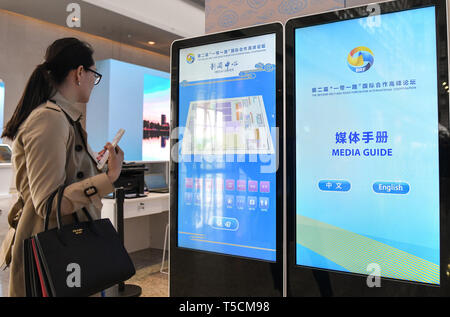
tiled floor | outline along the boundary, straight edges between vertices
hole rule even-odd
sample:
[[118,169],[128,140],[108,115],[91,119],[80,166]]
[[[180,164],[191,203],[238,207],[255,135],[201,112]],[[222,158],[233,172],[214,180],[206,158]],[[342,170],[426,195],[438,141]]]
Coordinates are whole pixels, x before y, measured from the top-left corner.
[[3,297],[8,296],[8,292],[9,286],[8,288],[9,278],[9,270],[3,271],[1,269],[0,274],[0,297]]
[[[160,274],[162,254],[162,250],[150,249],[145,249],[147,250],[140,251],[130,254],[136,269],[136,275],[131,278],[127,283],[136,285],[141,287],[142,291],[142,297],[168,297],[168,275],[161,273]],[[167,255],[166,257],[165,266],[163,271],[167,271]]]
[[[162,250],[154,249],[147,249],[135,252],[130,254],[131,257],[136,269],[136,275],[125,283],[140,286],[142,290],[142,297],[164,297],[168,296],[168,275],[160,273],[161,262],[162,258]],[[9,210],[9,206],[14,202],[9,199],[0,199],[0,243],[1,243],[8,229],[7,214]],[[4,271],[0,270],[0,297],[8,296],[9,270]],[[167,260],[166,262],[165,272],[167,269]]]

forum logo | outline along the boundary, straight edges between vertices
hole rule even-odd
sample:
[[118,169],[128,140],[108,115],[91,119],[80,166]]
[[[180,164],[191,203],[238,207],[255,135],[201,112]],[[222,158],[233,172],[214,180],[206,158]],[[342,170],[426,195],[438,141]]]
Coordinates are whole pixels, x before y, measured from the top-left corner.
[[373,65],[374,61],[374,54],[370,49],[366,47],[361,46],[353,49],[348,55],[347,60],[349,68],[354,72],[361,73],[366,71]]
[[190,53],[186,56],[186,60],[188,64],[192,64],[195,60],[195,55],[191,53]]

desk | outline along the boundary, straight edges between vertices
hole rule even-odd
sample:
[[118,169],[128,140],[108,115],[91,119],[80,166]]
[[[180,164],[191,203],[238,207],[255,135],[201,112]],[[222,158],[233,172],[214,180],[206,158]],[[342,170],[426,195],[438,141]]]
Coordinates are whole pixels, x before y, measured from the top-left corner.
[[[146,197],[129,199],[125,199],[124,204],[124,234],[125,246],[128,252],[133,252],[144,249],[150,248],[163,249],[164,245],[164,238],[166,225],[168,222],[169,198],[169,193],[148,193]],[[101,217],[110,219],[114,227],[116,227],[116,214],[115,210],[116,204],[116,199],[105,199],[102,199],[103,206]]]

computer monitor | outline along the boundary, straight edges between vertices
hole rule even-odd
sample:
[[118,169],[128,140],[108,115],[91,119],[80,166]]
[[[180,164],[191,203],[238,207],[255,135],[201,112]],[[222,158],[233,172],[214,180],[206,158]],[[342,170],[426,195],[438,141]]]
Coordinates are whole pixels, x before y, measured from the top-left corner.
[[10,146],[6,144],[0,144],[0,163],[11,163],[12,155],[12,150]]
[[[205,286],[182,293],[178,278],[172,278],[174,294],[181,295],[211,295],[212,293],[238,295],[225,286],[227,278],[247,280],[262,268],[273,269],[282,275],[282,199],[283,189],[281,156],[283,112],[282,88],[282,24],[276,23],[242,29],[173,42],[172,51],[172,114],[178,139],[171,142],[175,147],[172,151],[178,157],[171,157],[171,263],[171,273],[180,270],[209,271],[195,283]],[[240,263],[245,263],[237,275],[225,277],[208,269],[198,269],[204,265],[212,265],[229,264],[230,268]],[[274,289],[273,277],[261,276],[261,283],[268,286],[266,290],[260,290],[261,294],[281,294],[281,289]],[[247,285],[240,290],[243,294],[256,295]],[[197,262],[198,257],[206,260],[203,264]]]
[[144,176],[145,182],[146,185],[149,192],[168,192],[169,190],[168,185],[166,179],[166,175],[163,173],[149,173]]
[[[391,1],[288,20],[286,27],[287,159],[288,283],[288,295],[387,295],[448,294],[446,272],[448,263],[448,226],[441,216],[448,212],[442,202],[449,186],[442,187],[439,158],[439,122],[448,133],[448,86],[446,1]],[[305,282],[312,282],[319,287],[304,288]]]

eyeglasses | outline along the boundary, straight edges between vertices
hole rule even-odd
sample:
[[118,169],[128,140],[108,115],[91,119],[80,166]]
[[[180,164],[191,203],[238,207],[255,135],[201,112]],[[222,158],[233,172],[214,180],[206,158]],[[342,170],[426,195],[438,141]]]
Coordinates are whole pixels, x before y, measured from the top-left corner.
[[94,73],[95,80],[94,85],[98,85],[101,80],[102,76],[103,75],[91,69],[88,68],[85,70],[90,71]]

